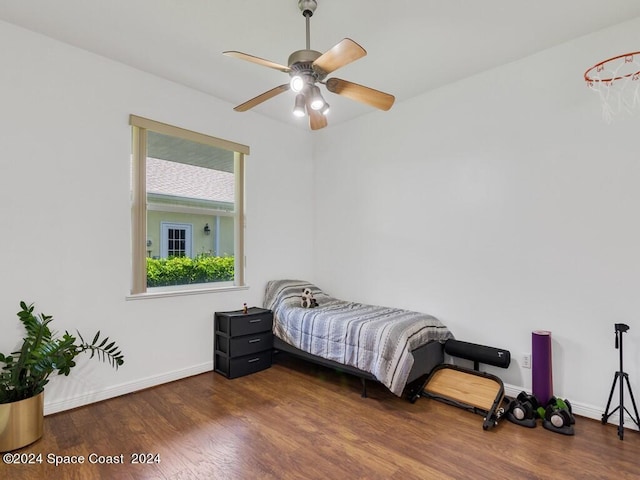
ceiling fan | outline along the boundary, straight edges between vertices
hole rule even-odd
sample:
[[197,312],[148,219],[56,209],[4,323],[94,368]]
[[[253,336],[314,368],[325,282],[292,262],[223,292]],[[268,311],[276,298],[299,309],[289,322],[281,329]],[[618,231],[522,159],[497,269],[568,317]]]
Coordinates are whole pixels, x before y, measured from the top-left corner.
[[330,106],[324,99],[317,84],[323,84],[328,91],[385,111],[391,108],[395,100],[395,96],[364,86],[334,77],[325,80],[326,76],[336,70],[366,55],[366,51],[353,40],[346,38],[324,53],[310,49],[310,19],[317,7],[317,0],[298,0],[298,6],[306,20],[306,49],[293,52],[289,57],[287,66],[237,51],[224,51],[224,55],[244,60],[284,72],[290,74],[290,81],[265,92],[235,107],[235,111],[244,112],[288,90],[293,90],[296,94],[293,114],[301,117],[308,114],[310,128],[315,131],[328,125],[326,115]]

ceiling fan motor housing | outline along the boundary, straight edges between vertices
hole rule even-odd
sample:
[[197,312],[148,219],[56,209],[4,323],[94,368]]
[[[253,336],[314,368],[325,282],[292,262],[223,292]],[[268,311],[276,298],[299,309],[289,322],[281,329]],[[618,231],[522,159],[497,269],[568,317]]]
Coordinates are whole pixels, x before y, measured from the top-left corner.
[[294,52],[289,56],[288,63],[290,69],[290,75],[291,77],[299,75],[313,78],[314,81],[322,81],[326,75],[326,73],[317,68],[313,68],[313,62],[322,55],[322,53],[314,50],[299,50]]

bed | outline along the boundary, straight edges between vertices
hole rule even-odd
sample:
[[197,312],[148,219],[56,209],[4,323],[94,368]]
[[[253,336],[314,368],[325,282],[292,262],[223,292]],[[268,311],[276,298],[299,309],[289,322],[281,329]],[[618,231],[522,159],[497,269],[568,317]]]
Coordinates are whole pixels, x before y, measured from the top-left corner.
[[[400,397],[408,384],[426,375],[436,366],[443,362],[443,343],[453,336],[446,326],[433,316],[407,310],[345,301],[332,297],[313,284],[302,280],[274,280],[267,283],[265,294],[264,307],[273,311],[274,349],[296,355],[310,361],[356,375],[363,380],[363,396],[367,396],[365,380],[375,380],[386,386],[394,394]],[[315,308],[301,308],[301,295],[304,288],[309,288],[319,305]]]

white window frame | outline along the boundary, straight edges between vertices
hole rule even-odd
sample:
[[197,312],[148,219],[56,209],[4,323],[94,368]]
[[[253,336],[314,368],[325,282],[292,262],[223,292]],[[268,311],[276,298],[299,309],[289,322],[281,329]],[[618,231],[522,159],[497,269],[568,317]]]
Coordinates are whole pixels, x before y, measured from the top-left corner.
[[[244,244],[245,216],[245,180],[244,157],[250,153],[248,146],[173,126],[134,115],[130,115],[130,123],[132,130],[132,272],[131,294],[133,298],[150,293],[147,288],[146,264],[147,248],[147,234],[146,161],[147,155],[147,130],[159,133],[201,143],[234,152],[235,197],[234,202],[234,256],[235,262],[233,287],[245,287],[245,261]],[[212,283],[189,285],[189,291],[185,291],[185,286],[178,286],[170,290],[178,293],[191,293],[195,290],[207,291],[228,289],[227,285],[216,286]],[[168,287],[161,287],[165,293]]]

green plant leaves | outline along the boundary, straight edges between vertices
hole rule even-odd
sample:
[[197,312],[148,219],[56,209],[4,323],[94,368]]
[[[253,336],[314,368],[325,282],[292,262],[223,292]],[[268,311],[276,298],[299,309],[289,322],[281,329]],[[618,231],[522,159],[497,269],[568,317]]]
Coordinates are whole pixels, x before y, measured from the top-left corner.
[[98,331],[90,344],[86,343],[78,331],[78,334],[82,342],[79,348],[83,351],[91,351],[90,359],[96,356],[103,361],[108,361],[109,364],[117,370],[124,362],[124,357],[119,348],[113,340],[107,344],[109,337],[105,337],[100,344],[97,344],[100,338],[100,331]]
[[105,337],[99,345],[100,331],[96,333],[91,343],[86,343],[78,331],[79,344],[76,337],[66,332],[60,338],[49,329],[48,324],[53,320],[52,316],[41,314],[33,315],[34,305],[20,301],[21,310],[17,315],[25,328],[26,333],[20,350],[9,355],[0,354],[0,364],[3,364],[0,374],[0,403],[7,403],[31,397],[43,391],[50,375],[54,372],[67,376],[76,365],[75,359],[80,353],[91,351],[90,359],[96,356],[102,361],[107,362],[117,370],[124,362],[124,356],[114,342]]

